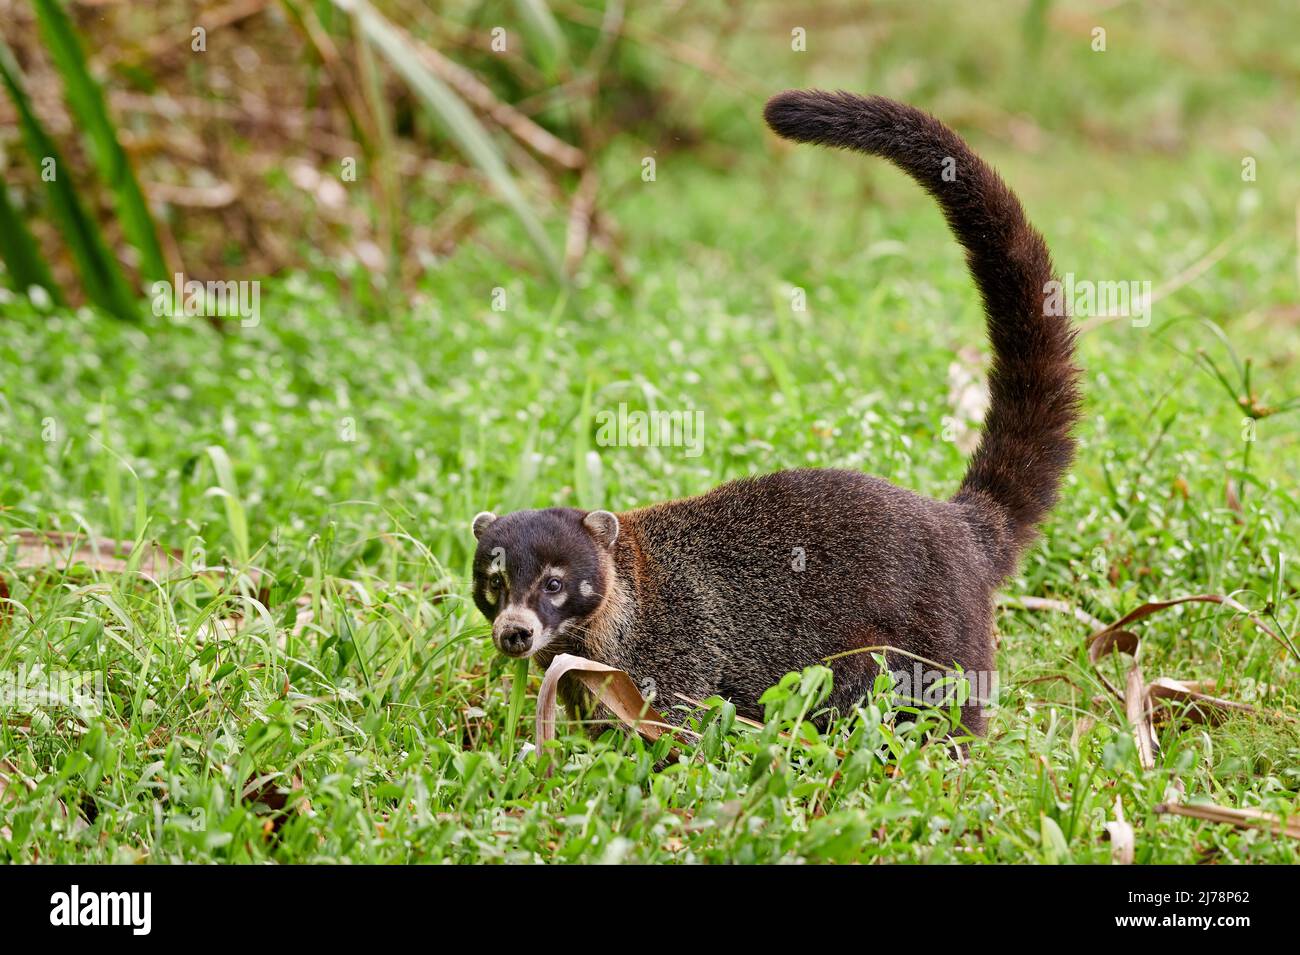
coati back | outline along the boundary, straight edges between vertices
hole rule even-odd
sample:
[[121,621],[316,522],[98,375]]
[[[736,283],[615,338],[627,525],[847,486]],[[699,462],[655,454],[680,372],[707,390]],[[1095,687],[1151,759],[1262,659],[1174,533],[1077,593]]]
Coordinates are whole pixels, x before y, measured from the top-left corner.
[[[982,299],[994,356],[990,377],[991,405],[980,442],[957,494],[948,502],[934,501],[857,472],[825,469],[794,470],[731,482],[703,495],[622,513],[559,508],[475,517],[474,596],[504,654],[535,657],[544,668],[558,652],[577,653],[626,670],[654,695],[660,710],[716,694],[729,698],[743,715],[760,716],[759,696],[787,672],[829,660],[836,681],[830,704],[844,712],[868,691],[877,669],[867,648],[890,646],[889,669],[919,674],[918,658],[975,675],[993,673],[992,600],[1057,498],[1062,475],[1072,461],[1080,400],[1071,321],[1044,307],[1053,270],[1044,241],[1027,221],[1016,197],[951,129],[915,108],[879,97],[791,90],[769,100],[764,116],[773,130],[789,139],[856,150],[889,159],[935,197],[961,246]],[[982,734],[985,721],[978,699],[962,710],[966,728]],[[584,699],[568,699],[571,710],[583,708]]]

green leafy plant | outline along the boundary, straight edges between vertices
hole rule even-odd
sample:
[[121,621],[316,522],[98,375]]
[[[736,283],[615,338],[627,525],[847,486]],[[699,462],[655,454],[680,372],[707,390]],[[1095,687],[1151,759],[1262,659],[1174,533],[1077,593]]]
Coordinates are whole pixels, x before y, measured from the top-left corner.
[[72,115],[86,140],[89,152],[113,198],[123,232],[139,253],[141,275],[147,281],[161,280],[168,274],[151,213],[108,111],[101,88],[91,74],[84,51],[70,21],[59,0],[34,0],[34,6],[49,53],[63,80],[65,97]]
[[498,194],[516,216],[549,271],[557,277],[562,275],[560,259],[539,218],[524,196],[510,171],[502,152],[461,98],[422,61],[416,41],[363,0],[334,0],[336,6],[354,16],[367,41],[373,44],[428,108],[463,154],[484,173]]
[[60,153],[36,115],[26,92],[21,72],[8,46],[0,39],[0,76],[16,108],[24,141],[44,183],[48,186],[48,201],[63,238],[74,258],[88,298],[120,318],[138,319],[139,309],[130,285],[112,255],[100,229],[79,198]]
[[64,300],[56,285],[38,245],[19,213],[11,203],[4,183],[0,180],[0,256],[6,264],[12,281],[19,290],[26,290],[34,286],[42,287],[48,292],[55,303],[60,303]]

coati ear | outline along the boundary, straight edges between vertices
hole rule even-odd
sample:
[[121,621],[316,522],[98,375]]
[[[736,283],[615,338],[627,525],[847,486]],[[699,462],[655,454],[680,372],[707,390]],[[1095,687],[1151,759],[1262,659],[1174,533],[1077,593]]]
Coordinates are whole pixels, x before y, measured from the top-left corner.
[[597,510],[589,513],[583,518],[583,525],[595,538],[598,543],[607,548],[611,548],[617,539],[619,532],[619,522],[617,517],[611,512],[604,510]]
[[491,512],[484,511],[477,514],[472,521],[472,528],[475,538],[479,540],[493,522],[497,521],[497,515]]

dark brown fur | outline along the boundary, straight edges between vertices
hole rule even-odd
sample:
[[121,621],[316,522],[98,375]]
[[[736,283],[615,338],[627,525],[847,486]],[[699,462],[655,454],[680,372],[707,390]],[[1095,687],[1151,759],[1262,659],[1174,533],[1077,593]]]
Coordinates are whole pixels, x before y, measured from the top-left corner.
[[[889,100],[843,93],[786,92],[768,102],[765,116],[772,129],[790,139],[852,149],[889,159],[913,177],[938,201],[959,243],[983,300],[994,358],[990,381],[991,403],[982,438],[959,490],[950,502],[934,501],[866,475],[842,470],[794,470],[728,483],[707,494],[619,514],[613,531],[603,512],[554,509],[476,520],[475,598],[487,617],[496,620],[502,607],[530,607],[538,613],[532,651],[544,667],[557,651],[577,652],[622,669],[653,690],[660,709],[720,693],[748,716],[761,716],[758,697],[786,673],[849,651],[885,645],[968,671],[993,671],[992,599],[1057,498],[1060,479],[1072,459],[1079,398],[1069,317],[1045,314],[1046,284],[1054,277],[1047,249],[1010,190],[949,128],[921,111]],[[875,668],[868,653],[835,659],[832,705],[844,711],[868,691]],[[548,605],[535,574],[558,562],[576,566],[595,591],[593,600],[575,592],[559,609]],[[491,605],[483,591],[493,548],[502,554],[516,588]],[[972,704],[962,713],[967,728],[982,733],[985,716]],[[891,653],[890,669],[910,667],[911,658]]]

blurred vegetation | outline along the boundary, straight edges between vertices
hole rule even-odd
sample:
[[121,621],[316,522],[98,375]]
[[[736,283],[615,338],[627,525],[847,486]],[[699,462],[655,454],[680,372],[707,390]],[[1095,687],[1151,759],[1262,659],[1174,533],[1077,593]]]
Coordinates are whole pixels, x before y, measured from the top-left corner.
[[[117,310],[121,302],[99,288],[125,268],[135,284],[161,276],[163,264],[201,278],[262,276],[294,265],[355,265],[371,282],[408,281],[471,238],[482,242],[497,199],[513,212],[534,244],[533,266],[573,270],[590,241],[607,246],[614,237],[596,208],[595,157],[613,134],[655,128],[663,104],[642,55],[623,49],[623,3],[553,10],[542,0],[499,4],[453,4],[440,12],[398,3],[371,6],[363,0],[151,4],[75,3],[65,16],[60,0],[4,1],[5,43],[14,53],[0,56],[11,94],[0,113],[7,181],[17,210],[34,221],[40,252],[54,259],[60,286],[76,288],[69,265],[76,264],[85,297]],[[65,176],[44,182],[42,161],[70,156]],[[131,167],[143,181],[165,250],[159,249]],[[117,262],[104,263],[94,253],[105,243],[118,250]]]
[[[301,266],[325,268],[377,288],[410,283],[467,246],[527,270],[576,269],[590,246],[617,260],[623,232],[606,210],[640,181],[641,156],[662,162],[687,149],[695,162],[725,170],[763,141],[756,108],[766,94],[788,85],[841,85],[911,100],[1020,154],[1060,157],[1077,148],[1093,156],[1092,181],[1108,185],[1134,165],[1172,160],[1208,140],[1220,154],[1279,164],[1294,191],[1295,104],[1300,76],[1300,44],[1278,41],[1295,12],[1282,0],[1255,5],[1250,16],[1220,4],[1026,2],[991,18],[962,5],[883,2],[627,4],[618,0],[459,0],[432,8],[409,0],[231,0],[223,3],[0,0],[10,96],[0,97],[0,146],[7,199],[0,197],[0,216],[25,219],[37,242],[10,260],[10,284],[42,283],[37,250],[70,298],[122,309],[121,271],[132,288],[176,269],[201,279],[254,277]],[[1043,189],[1078,187],[1072,163],[1056,179],[1034,159]],[[40,159],[67,156],[66,177],[43,183]],[[792,51],[791,30],[806,31],[806,52]],[[518,223],[533,249],[516,247]],[[13,223],[11,246],[28,246]]]

